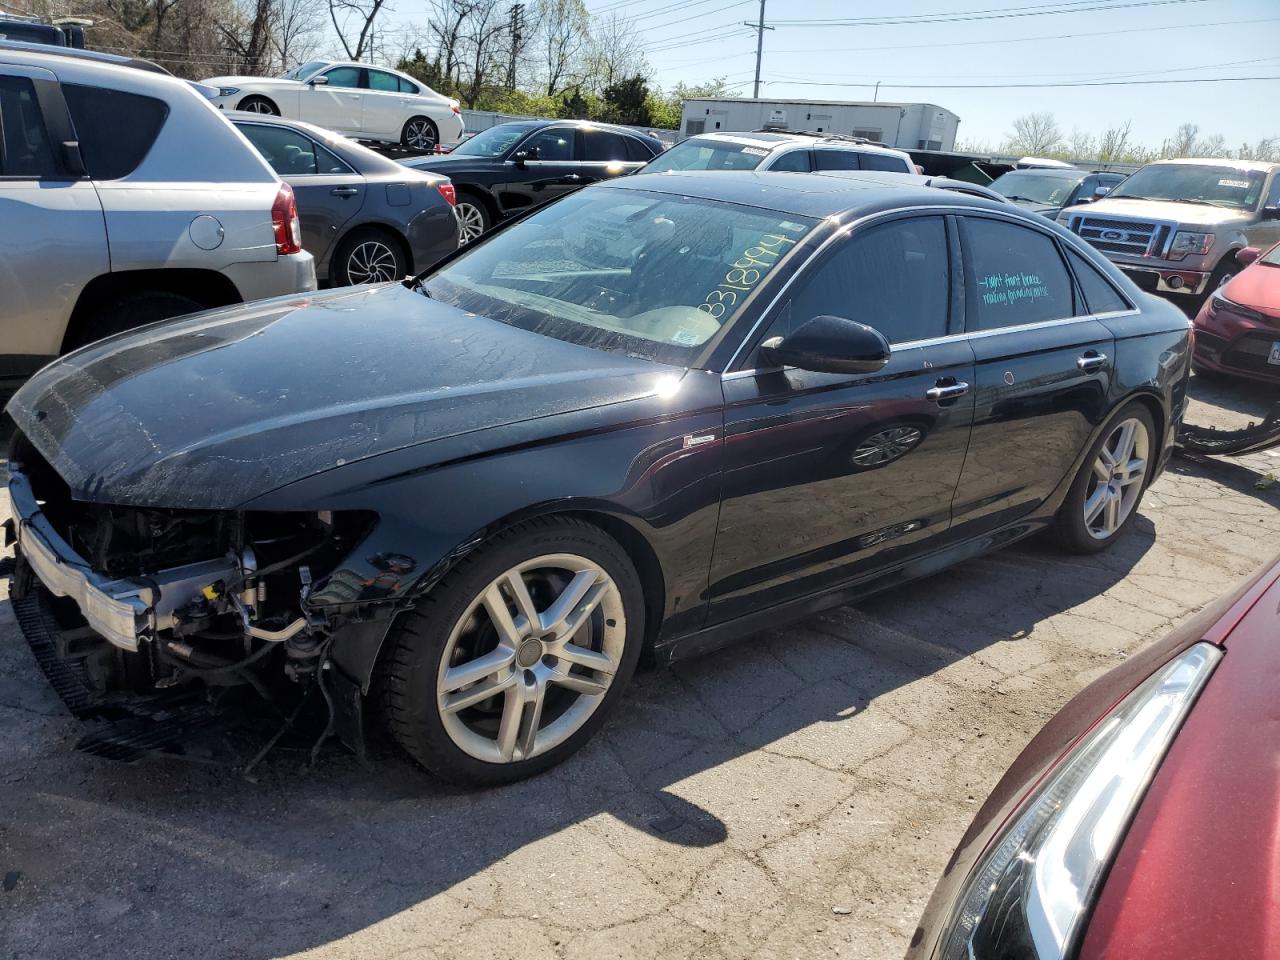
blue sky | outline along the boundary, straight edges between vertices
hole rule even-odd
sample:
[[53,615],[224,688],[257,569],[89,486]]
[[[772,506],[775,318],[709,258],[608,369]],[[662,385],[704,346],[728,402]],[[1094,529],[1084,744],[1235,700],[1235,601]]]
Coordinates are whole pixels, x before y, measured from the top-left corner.
[[[871,100],[872,86],[826,86],[818,83],[872,84],[881,79],[880,100],[936,102],[960,115],[959,139],[999,144],[1015,116],[1032,111],[1053,111],[1065,133],[1076,127],[1096,132],[1132,119],[1133,138],[1155,147],[1186,120],[1200,125],[1203,134],[1222,133],[1230,146],[1280,134],[1280,79],[1240,82],[1059,88],[1016,88],[1005,84],[1242,76],[1280,77],[1280,0],[901,0],[873,3],[844,0],[767,0],[766,21],[777,26],[765,34],[761,97]],[[758,18],[759,0],[588,0],[588,9],[630,16],[644,34],[654,82],[667,87],[725,76],[750,97],[756,33],[740,23]],[[785,20],[964,15],[977,10],[1001,14],[987,19],[896,25],[791,25]],[[890,84],[996,84],[996,89],[904,89]],[[1106,8],[1055,14],[1041,11],[1073,6]]]

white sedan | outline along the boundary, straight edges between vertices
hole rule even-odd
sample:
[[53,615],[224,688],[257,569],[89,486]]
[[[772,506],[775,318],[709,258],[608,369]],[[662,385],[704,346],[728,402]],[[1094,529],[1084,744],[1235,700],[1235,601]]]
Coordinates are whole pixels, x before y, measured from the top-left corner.
[[206,79],[202,83],[218,90],[212,101],[221,109],[265,113],[308,122],[354,138],[396,143],[408,149],[430,153],[437,144],[453,145],[461,139],[464,125],[458,101],[439,94],[416,79],[397,71],[351,62],[313,61],[295,68],[278,77],[223,76]]

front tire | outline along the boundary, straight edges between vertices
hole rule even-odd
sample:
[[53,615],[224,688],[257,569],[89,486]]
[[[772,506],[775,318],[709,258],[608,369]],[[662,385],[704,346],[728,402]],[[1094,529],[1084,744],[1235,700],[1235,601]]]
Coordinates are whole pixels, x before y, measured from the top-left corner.
[[415,116],[406,122],[402,130],[401,145],[404,149],[425,153],[432,153],[439,141],[438,129],[434,122],[427,117]]
[[1127,404],[1112,416],[1091,448],[1055,518],[1053,530],[1059,545],[1070,553],[1093,554],[1109,548],[1134,519],[1158,455],[1157,438],[1152,415],[1144,404],[1135,401]]
[[595,526],[579,520],[552,518],[532,521],[507,530],[468,555],[413,609],[394,625],[380,673],[381,707],[392,735],[413,759],[437,776],[461,785],[486,786],[516,781],[548,769],[580,749],[612,713],[634,671],[644,636],[645,610],[641,585],[633,564],[619,544]]
[[257,95],[252,95],[242,99],[237,106],[237,110],[276,116],[280,116],[280,111],[276,104],[266,97]]

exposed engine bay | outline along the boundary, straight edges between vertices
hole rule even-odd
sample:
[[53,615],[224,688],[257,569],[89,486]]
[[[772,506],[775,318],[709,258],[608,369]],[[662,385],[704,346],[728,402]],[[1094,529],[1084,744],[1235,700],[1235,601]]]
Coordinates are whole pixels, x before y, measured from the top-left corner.
[[50,622],[43,632],[53,635],[58,670],[73,664],[77,703],[63,695],[74,712],[97,713],[153,695],[192,694],[206,701],[237,689],[257,696],[276,709],[319,686],[332,715],[332,696],[318,680],[337,628],[360,613],[309,602],[313,584],[333,571],[369,531],[376,519],[372,513],[209,511],[136,507],[76,501],[59,475],[19,435],[10,466],[16,520],[5,539],[19,541],[18,561],[14,573],[13,598]]

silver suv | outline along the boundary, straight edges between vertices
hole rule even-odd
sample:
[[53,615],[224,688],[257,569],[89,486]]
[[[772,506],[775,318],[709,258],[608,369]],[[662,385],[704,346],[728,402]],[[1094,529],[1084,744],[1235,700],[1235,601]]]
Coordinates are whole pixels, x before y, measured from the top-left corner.
[[1057,221],[1090,242],[1146,291],[1169,295],[1197,308],[1202,299],[1244,269],[1235,256],[1247,246],[1266,248],[1280,240],[1280,163],[1219,159],[1180,159],[1155,162],[1139,169],[1104,198],[1087,205],[1065,208]]
[[867,170],[911,174],[918,173],[911,157],[903,151],[877,145],[858,138],[827,134],[758,131],[754,132],[715,132],[690,137],[654,158],[639,171],[645,173],[693,170],[747,170],[801,172],[832,170]]
[[54,357],[103,336],[167,317],[258,298],[316,289],[313,257],[303,251],[293,194],[237,130],[192,86],[150,65],[104,55],[0,42],[0,393],[6,392]]

